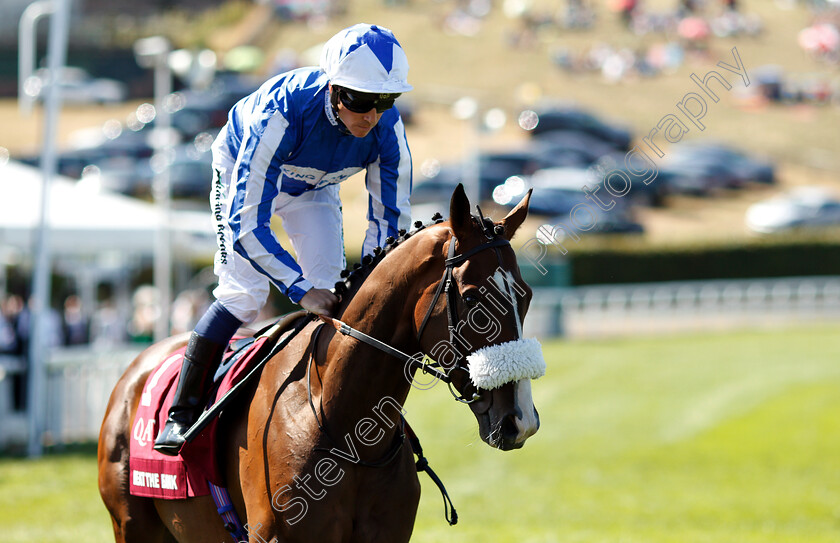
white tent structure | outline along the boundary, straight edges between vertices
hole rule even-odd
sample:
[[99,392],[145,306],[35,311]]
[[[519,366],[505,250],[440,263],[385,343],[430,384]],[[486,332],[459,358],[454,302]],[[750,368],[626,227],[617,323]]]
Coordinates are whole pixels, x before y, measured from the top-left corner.
[[[94,183],[55,176],[50,183],[49,212],[49,249],[52,255],[52,269],[62,275],[72,277],[82,303],[83,311],[89,318],[97,303],[97,286],[104,283],[112,286],[113,303],[120,322],[128,323],[133,310],[130,277],[140,266],[152,260],[162,214],[155,205],[128,197],[99,191]],[[35,246],[38,235],[43,185],[42,170],[14,162],[0,163],[0,300],[5,295],[7,266],[30,268],[35,265]],[[173,263],[184,263],[193,260],[209,260],[215,251],[216,244],[210,211],[178,211],[169,212]],[[1,376],[8,370],[20,371],[21,363],[12,368],[0,356],[0,446],[18,441],[28,433],[25,415],[10,412],[10,383]],[[81,357],[87,361],[96,351],[95,344],[92,350],[85,351]],[[105,352],[118,352],[118,345],[109,345]],[[121,363],[131,359],[127,355],[121,358]],[[112,364],[115,372],[122,366]],[[74,405],[87,405],[77,400]],[[38,428],[43,424],[40,414]]]
[[[105,252],[118,251],[137,256],[153,255],[155,232],[161,216],[153,204],[117,194],[100,192],[91,184],[56,176],[51,184],[49,219],[50,225],[50,251],[57,256],[97,256]],[[17,251],[27,254],[33,250],[39,219],[40,200],[43,185],[41,170],[11,161],[0,167],[0,263],[4,252]],[[209,257],[215,250],[214,233],[210,211],[174,211],[170,214],[173,251],[181,257]]]

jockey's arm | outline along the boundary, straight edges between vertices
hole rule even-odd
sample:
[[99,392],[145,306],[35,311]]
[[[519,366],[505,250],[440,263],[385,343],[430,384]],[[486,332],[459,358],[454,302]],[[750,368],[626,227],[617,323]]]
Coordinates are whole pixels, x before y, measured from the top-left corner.
[[402,120],[398,119],[383,147],[377,161],[367,166],[366,186],[370,196],[367,216],[369,223],[362,251],[363,255],[371,254],[376,246],[384,246],[387,236],[397,237],[399,229],[410,229],[411,223],[410,199],[412,182],[412,163]]

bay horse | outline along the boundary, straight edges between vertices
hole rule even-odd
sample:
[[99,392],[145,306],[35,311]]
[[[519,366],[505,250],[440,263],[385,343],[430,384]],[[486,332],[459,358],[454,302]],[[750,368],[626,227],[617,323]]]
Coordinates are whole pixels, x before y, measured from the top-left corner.
[[[403,365],[385,353],[329,327],[312,321],[284,348],[264,365],[247,399],[240,397],[225,409],[219,421],[219,458],[233,504],[249,533],[249,542],[394,543],[410,541],[419,500],[420,486],[411,449],[401,444],[403,405],[413,384]],[[539,419],[530,394],[530,377],[493,383],[495,366],[485,364],[488,375],[475,375],[458,351],[472,352],[471,363],[480,367],[484,351],[501,351],[515,365],[518,361],[516,349],[508,348],[521,342],[521,327],[532,293],[522,279],[510,241],[526,217],[530,192],[501,222],[473,216],[464,189],[459,185],[450,201],[450,221],[436,221],[396,240],[347,279],[338,314],[343,322],[402,351],[429,353],[446,366],[456,398],[468,403],[477,420],[481,440],[500,450],[518,449],[539,428]],[[159,362],[187,343],[186,334],[153,344],[132,362],[111,393],[98,444],[99,490],[112,519],[116,543],[196,543],[231,541],[210,496],[173,500],[129,496],[129,443],[132,423],[146,379]],[[504,284],[513,295],[506,301],[498,286]],[[496,287],[486,287],[495,276]]]

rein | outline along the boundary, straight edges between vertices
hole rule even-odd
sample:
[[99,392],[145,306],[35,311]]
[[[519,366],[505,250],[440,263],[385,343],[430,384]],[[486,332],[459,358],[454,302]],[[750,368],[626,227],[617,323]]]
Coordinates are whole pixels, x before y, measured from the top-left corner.
[[401,361],[405,364],[429,374],[445,382],[449,383],[451,380],[447,374],[437,369],[426,362],[430,358],[424,357],[421,361],[375,338],[356,329],[337,319],[322,315],[317,315],[320,319],[331,326],[344,335],[350,336],[371,346]]
[[[325,429],[319,417],[313,398],[311,384],[311,369],[314,362],[318,339],[325,323],[343,335],[352,337],[402,362],[404,366],[419,370],[447,383],[451,393],[457,401],[470,405],[483,399],[477,390],[469,400],[454,390],[450,373],[456,369],[466,370],[466,357],[456,348],[460,359],[447,371],[443,371],[443,366],[426,355],[421,360],[354,328],[341,320],[323,315],[317,315],[324,323],[313,333],[313,346],[306,372],[308,402],[320,431],[332,445],[332,449],[317,446],[316,451],[326,452],[344,460],[349,460],[346,456],[339,455],[336,451],[340,447]],[[418,342],[442,294],[445,294],[450,342],[454,347],[460,321],[457,311],[458,288],[454,288],[454,269],[475,255],[488,249],[495,249],[500,268],[502,266],[501,247],[510,246],[510,241],[503,237],[503,227],[490,228],[481,217],[480,210],[478,220],[488,241],[459,255],[454,254],[458,239],[452,234],[443,275],[437,286],[433,299],[418,330],[417,338]],[[399,431],[390,449],[378,460],[371,462],[354,460],[358,465],[377,468],[386,466],[396,459],[405,442],[407,435],[414,454],[418,456],[416,471],[425,471],[439,488],[443,497],[446,521],[452,526],[458,522],[457,513],[442,482],[429,466],[416,435],[401,415]],[[509,292],[506,276],[503,280]],[[515,305],[515,298],[510,301]]]
[[[307,391],[308,401],[314,417],[321,433],[327,437],[333,447],[329,449],[322,447],[315,447],[314,451],[326,452],[344,460],[349,459],[345,456],[342,456],[334,452],[341,447],[331,436],[326,430],[318,417],[312,394],[311,381],[311,370],[314,361],[317,342],[324,325],[322,323],[312,335],[312,351],[309,362],[307,365]],[[401,417],[401,425],[399,433],[395,437],[394,443],[381,459],[371,462],[363,461],[360,459],[354,459],[354,463],[362,466],[376,468],[385,466],[389,464],[395,459],[402,448],[406,438],[405,425],[405,420]]]
[[[444,504],[444,516],[450,526],[457,524],[459,516],[443,483],[431,467],[423,452],[419,439],[404,417],[400,414],[400,429],[390,449],[377,461],[369,462],[358,459],[353,462],[359,465],[374,468],[384,467],[396,459],[407,438],[414,454],[418,458],[415,464],[416,472],[426,472],[441,492]],[[316,447],[315,451],[325,452],[343,460],[349,460],[346,456],[339,455],[335,449],[339,446],[326,430],[319,419],[312,395],[311,384],[311,369],[313,365],[318,338],[324,327],[323,323],[313,334],[313,348],[307,368],[307,389],[308,401],[314,417],[320,431],[332,443],[332,448]],[[358,332],[361,336],[371,339],[376,343],[388,348],[385,352],[393,354],[408,362],[416,360],[395,349],[365,334]],[[325,323],[334,325],[338,323],[346,329],[348,336],[357,337],[348,332],[353,329],[342,322],[332,318],[321,316]],[[342,331],[337,325],[336,330]]]
[[[499,247],[510,246],[510,241],[501,236],[502,231],[492,230],[480,219],[488,241],[460,255],[455,254],[457,239],[453,234],[451,237],[443,275],[439,282],[432,301],[418,330],[417,338],[418,342],[443,292],[446,297],[446,305],[450,345],[455,346],[457,331],[460,321],[457,311],[457,288],[453,288],[454,280],[453,273],[455,268],[461,265],[474,255],[491,248],[495,250],[500,267],[502,263]],[[453,389],[451,372],[456,369],[465,370],[465,357],[458,351],[460,358],[446,373],[440,369],[441,365],[426,355],[421,359],[410,355],[384,342],[354,328],[342,321],[328,316],[318,315],[320,319],[342,334],[356,339],[401,361],[407,366],[421,371],[447,383],[453,396],[457,401],[468,404],[480,401],[482,397],[477,391],[472,398],[468,399]]]

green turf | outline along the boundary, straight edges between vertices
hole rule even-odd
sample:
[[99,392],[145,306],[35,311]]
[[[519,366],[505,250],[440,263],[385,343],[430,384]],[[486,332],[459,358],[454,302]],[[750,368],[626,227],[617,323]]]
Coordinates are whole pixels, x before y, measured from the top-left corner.
[[541,414],[542,428],[522,450],[508,453],[497,452],[478,442],[473,417],[457,405],[423,394],[415,395],[406,407],[423,440],[433,466],[445,480],[462,517],[459,525],[451,529],[442,522],[440,498],[427,480],[414,541],[575,542],[801,542],[840,541],[840,349],[836,327],[644,340],[550,344],[546,349],[550,373],[534,385],[535,402]]
[[[423,495],[413,542],[620,542],[624,543],[761,542],[837,542],[840,538],[840,330],[837,326],[664,338],[546,344],[549,373],[533,385],[543,427],[520,451],[499,452],[480,442],[473,417],[466,408],[452,401],[443,387],[413,392],[406,406],[408,417],[421,437],[429,460],[446,484],[462,518],[457,527],[448,527],[442,517],[441,498],[429,479],[422,477]],[[110,523],[96,491],[95,457],[89,454],[69,454],[34,461],[0,460],[0,540],[7,542],[106,542],[110,536]]]
[[58,455],[50,455],[38,460],[0,459],[0,541],[7,543],[19,543],[100,542],[113,541],[110,519],[98,495],[96,458],[95,453],[74,453]]

